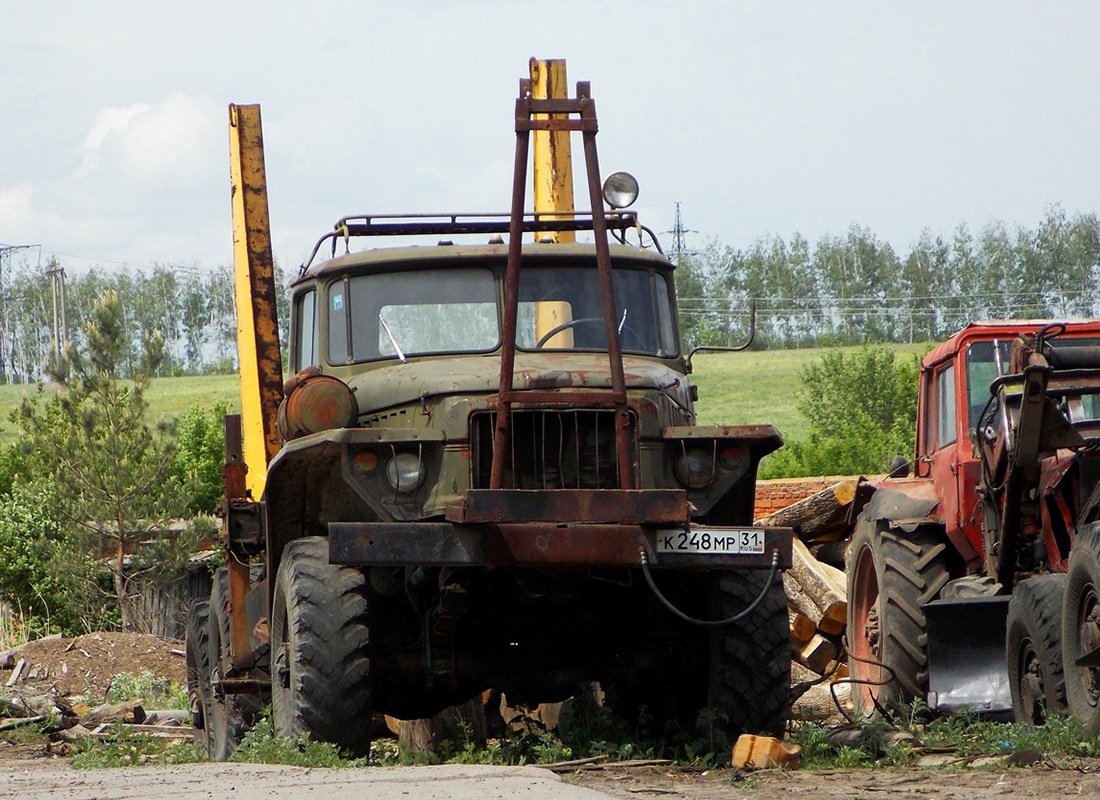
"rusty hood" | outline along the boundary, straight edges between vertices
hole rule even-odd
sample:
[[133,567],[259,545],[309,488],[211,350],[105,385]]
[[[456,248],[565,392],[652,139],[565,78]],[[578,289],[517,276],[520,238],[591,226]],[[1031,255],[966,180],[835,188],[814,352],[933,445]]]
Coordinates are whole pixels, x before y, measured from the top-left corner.
[[[357,375],[348,382],[355,392],[361,414],[369,414],[439,396],[495,394],[499,388],[500,360],[495,356],[473,356],[469,357],[425,360],[397,363]],[[514,390],[593,389],[611,389],[607,355],[599,354],[539,354],[517,353],[513,386]],[[627,390],[649,390],[660,391],[682,406],[690,407],[688,378],[661,362],[624,356],[624,376]]]

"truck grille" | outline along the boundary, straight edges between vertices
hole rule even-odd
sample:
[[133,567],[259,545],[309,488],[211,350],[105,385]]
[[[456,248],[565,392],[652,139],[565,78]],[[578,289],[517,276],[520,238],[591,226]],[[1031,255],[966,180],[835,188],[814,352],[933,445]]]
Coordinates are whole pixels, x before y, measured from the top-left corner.
[[[512,415],[512,432],[502,489],[618,489],[618,462],[615,438],[615,414],[613,410],[595,409],[565,410],[515,410]],[[474,488],[489,488],[496,413],[482,412],[474,415],[471,422],[471,452]],[[637,448],[635,418],[630,414],[630,434],[633,452]]]

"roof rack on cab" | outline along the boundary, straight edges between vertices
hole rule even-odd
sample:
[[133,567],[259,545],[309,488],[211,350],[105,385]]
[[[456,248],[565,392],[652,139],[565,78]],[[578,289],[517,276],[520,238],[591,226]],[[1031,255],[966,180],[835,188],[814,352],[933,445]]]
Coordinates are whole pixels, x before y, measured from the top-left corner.
[[[483,234],[503,234],[509,231],[510,217],[508,213],[425,213],[421,214],[366,214],[345,216],[336,222],[333,231],[326,234],[317,241],[309,257],[300,267],[299,273],[304,275],[325,242],[330,242],[330,257],[335,257],[338,241],[343,241],[347,253],[351,237]],[[561,212],[528,212],[523,215],[522,232],[531,233],[570,231],[592,231],[594,225],[592,213],[572,212],[569,217],[563,217]],[[658,252],[663,253],[656,235],[648,227],[641,225],[636,212],[618,210],[603,214],[608,231],[620,242],[625,244],[627,231],[634,230],[646,234]]]

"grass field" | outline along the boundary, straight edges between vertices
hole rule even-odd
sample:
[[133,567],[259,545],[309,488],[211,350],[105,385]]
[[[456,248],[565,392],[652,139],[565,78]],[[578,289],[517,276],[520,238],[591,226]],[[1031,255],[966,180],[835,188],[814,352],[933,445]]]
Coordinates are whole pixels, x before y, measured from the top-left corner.
[[[767,423],[775,425],[788,441],[802,438],[808,433],[808,423],[796,409],[796,396],[800,386],[800,370],[826,351],[818,349],[803,349],[696,355],[691,380],[699,386],[698,417],[702,424],[734,424]],[[239,410],[239,391],[236,375],[214,375],[210,376],[154,379],[147,394],[151,418],[156,421],[176,417],[195,407],[206,407],[223,400],[231,410]],[[9,442],[16,435],[8,417],[22,397],[37,391],[36,386],[0,385],[0,442]],[[929,345],[893,345],[899,357],[926,353]],[[850,352],[859,348],[842,348]]]
[[[154,379],[146,393],[151,421],[155,422],[175,418],[196,407],[206,408],[219,401],[224,402],[232,412],[240,409],[239,389],[236,375],[214,375],[206,376]],[[16,435],[16,429],[10,420],[10,415],[19,405],[23,397],[35,394],[38,390],[37,385],[0,385],[0,443],[9,443]],[[48,386],[43,389],[46,393],[56,390],[55,386]]]
[[[800,374],[802,369],[828,351],[824,349],[796,349],[752,352],[699,354],[694,358],[692,380],[699,386],[698,419],[703,424],[737,424],[766,423],[775,425],[788,441],[804,438],[808,433],[808,421],[797,411],[797,395],[801,386]],[[922,355],[930,348],[929,344],[891,345],[898,359]],[[859,347],[839,348],[846,353],[859,351]]]

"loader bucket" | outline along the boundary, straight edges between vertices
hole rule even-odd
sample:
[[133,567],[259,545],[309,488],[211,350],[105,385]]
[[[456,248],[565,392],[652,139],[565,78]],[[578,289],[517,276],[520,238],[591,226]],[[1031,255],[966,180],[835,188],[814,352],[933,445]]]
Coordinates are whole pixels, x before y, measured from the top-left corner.
[[1012,701],[1006,662],[1006,625],[1009,596],[987,596],[971,598],[933,601],[924,606],[928,636],[929,678],[928,707],[935,713],[946,714],[968,711],[984,718],[1011,720],[1013,716]]

